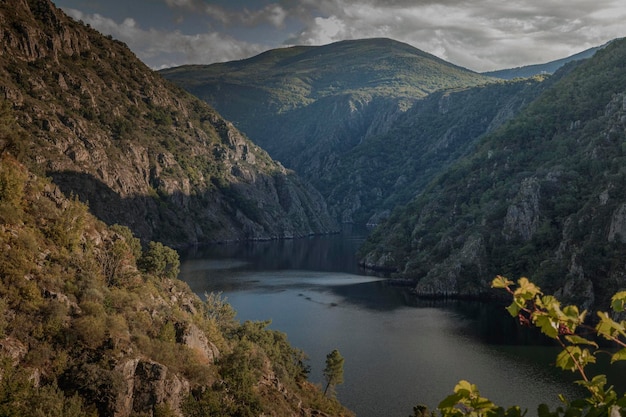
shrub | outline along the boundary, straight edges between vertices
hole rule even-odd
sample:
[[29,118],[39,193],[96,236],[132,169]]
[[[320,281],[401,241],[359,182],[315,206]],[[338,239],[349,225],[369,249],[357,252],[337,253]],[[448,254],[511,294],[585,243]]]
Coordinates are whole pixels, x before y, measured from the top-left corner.
[[164,278],[175,278],[178,276],[180,269],[180,262],[178,253],[175,250],[161,244],[163,243],[151,241],[147,249],[139,260],[138,265],[142,271],[148,273]]

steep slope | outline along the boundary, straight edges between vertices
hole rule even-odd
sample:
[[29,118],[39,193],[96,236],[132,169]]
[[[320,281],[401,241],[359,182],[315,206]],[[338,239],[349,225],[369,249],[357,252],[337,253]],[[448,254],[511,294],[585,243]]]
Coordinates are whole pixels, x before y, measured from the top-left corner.
[[458,67],[403,43],[387,39],[367,39],[340,42],[318,47],[296,47],[273,50],[246,60],[205,66],[186,66],[164,70],[161,74],[214,106],[255,142],[288,167],[293,169],[319,187],[323,184],[319,180],[358,145],[370,137],[388,131],[411,105],[434,91],[487,84],[498,81]]
[[565,58],[541,64],[529,65],[521,67],[486,72],[482,73],[483,75],[505,79],[523,78],[527,78],[543,74],[552,74],[569,62],[587,59],[593,56],[597,51],[606,47],[610,42],[603,45],[589,49]]
[[553,81],[539,78],[520,80],[477,87],[436,92],[417,102],[395,121],[387,132],[370,136],[357,145],[340,160],[336,161],[321,174],[318,187],[327,200],[330,211],[342,221],[362,224],[375,225],[388,216],[395,207],[407,203],[424,189],[426,185],[458,159],[469,152],[481,136],[492,131],[514,116]]
[[217,240],[281,238],[334,231],[334,223],[327,214],[325,204],[317,192],[271,158],[204,103],[166,81],[141,63],[124,44],[105,37],[66,16],[47,0],[0,1],[0,94],[15,110],[18,122],[30,135],[20,143],[13,145],[13,151],[38,172],[50,176],[67,195],[73,194],[88,202],[92,211],[105,222],[126,224],[143,240],[158,240],[175,245]]
[[395,212],[388,221],[376,230],[363,249],[363,263],[371,267],[397,270],[401,275],[418,279],[418,293],[433,295],[476,295],[487,291],[486,283],[497,273],[514,277],[528,275],[546,290],[559,291],[564,297],[588,305],[605,303],[609,294],[626,284],[626,229],[626,197],[624,193],[626,156],[626,41],[614,41],[590,59],[580,63],[556,82],[517,117],[483,140],[470,155],[454,165],[428,186],[427,190],[405,207]]
[[[139,241],[123,226],[108,227],[88,213],[88,207],[76,200],[68,200],[54,184],[33,174],[8,154],[0,156],[0,341],[0,416],[93,417],[247,415],[285,416],[348,416],[352,414],[335,401],[325,397],[320,389],[307,381],[303,353],[289,345],[285,335],[265,328],[267,323],[240,323],[234,319],[234,312],[219,296],[211,295],[204,303],[181,281],[174,279],[179,266],[177,252],[155,243],[142,251]],[[0,130],[0,141],[11,141],[28,134],[19,129]]]

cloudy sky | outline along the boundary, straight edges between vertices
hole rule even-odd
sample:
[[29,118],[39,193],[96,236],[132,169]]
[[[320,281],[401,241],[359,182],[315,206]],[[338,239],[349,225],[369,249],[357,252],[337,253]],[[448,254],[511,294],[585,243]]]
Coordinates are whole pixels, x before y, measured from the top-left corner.
[[269,49],[293,45],[321,45],[341,40],[378,37],[386,37],[405,42],[453,63],[479,72],[547,62],[568,56],[626,35],[626,1],[622,0],[53,0],[58,7],[77,20],[81,20],[102,32],[123,41],[147,64],[155,69],[191,63],[205,64],[247,58]]

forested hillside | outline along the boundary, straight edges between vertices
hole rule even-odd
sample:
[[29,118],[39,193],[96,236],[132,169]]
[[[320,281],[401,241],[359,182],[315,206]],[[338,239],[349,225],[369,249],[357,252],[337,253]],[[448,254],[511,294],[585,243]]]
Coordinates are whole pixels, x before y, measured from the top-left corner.
[[626,155],[626,40],[612,42],[592,58],[570,68],[519,115],[480,141],[472,153],[451,166],[410,203],[394,212],[389,220],[376,230],[362,249],[363,263],[369,267],[393,270],[403,276],[418,279],[417,292],[427,295],[477,295],[486,292],[488,279],[499,273],[510,276],[529,276],[543,288],[586,306],[593,304],[605,305],[608,295],[626,284],[626,196],[624,192]]
[[[212,105],[273,157],[302,175],[323,192],[324,196],[333,206],[333,214],[341,221],[351,222],[366,219],[373,214],[353,205],[364,196],[345,195],[338,199],[330,182],[347,181],[341,177],[353,162],[344,163],[344,158],[351,157],[359,145],[394,128],[405,112],[417,101],[436,91],[500,82],[446,62],[406,44],[388,39],[366,39],[340,42],[318,47],[295,47],[272,50],[246,60],[203,66],[186,66],[160,71],[164,76]],[[392,152],[396,149],[378,148],[376,152]]]
[[[284,334],[265,329],[266,323],[240,323],[234,320],[234,312],[219,296],[210,295],[204,303],[181,281],[177,279],[179,263],[176,251],[154,242],[144,248],[127,227],[116,225],[109,227],[89,214],[87,206],[75,199],[66,199],[56,185],[35,175],[5,152],[0,158],[0,341],[0,416],[25,416],[74,417],[95,416],[198,416],[202,415],[343,416],[351,414],[335,401],[323,396],[321,390],[308,382],[304,353],[290,346]],[[13,142],[28,132],[2,127],[0,139]]]
[[436,92],[417,102],[396,120],[386,132],[369,136],[342,157],[334,162],[331,168],[324,171],[316,182],[322,194],[326,196],[330,211],[342,221],[362,224],[375,225],[387,217],[396,206],[406,204],[423,190],[426,185],[458,159],[472,150],[475,143],[484,134],[494,130],[511,118],[538,96],[552,81],[539,77],[474,87]]
[[169,83],[138,60],[126,46],[66,16],[48,0],[0,1],[0,101],[13,110],[17,123],[28,133],[10,145],[15,156],[39,174],[50,176],[67,196],[72,194],[89,204],[90,210],[105,222],[125,224],[144,241],[157,240],[175,245],[222,240],[283,238],[333,232],[336,228],[319,193],[293,173],[274,161],[205,103]]

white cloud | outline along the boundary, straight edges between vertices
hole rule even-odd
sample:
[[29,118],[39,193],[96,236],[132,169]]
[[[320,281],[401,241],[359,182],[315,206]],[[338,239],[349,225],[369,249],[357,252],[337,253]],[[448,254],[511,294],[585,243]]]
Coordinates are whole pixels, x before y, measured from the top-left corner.
[[208,5],[204,8],[204,12],[209,16],[217,20],[223,24],[229,24],[231,20],[231,16],[224,8],[214,5]]
[[566,7],[561,0],[524,0],[504,2],[500,0],[477,0],[469,2],[454,1],[376,0],[326,0],[318,3],[317,11],[328,15],[306,19],[306,16],[316,16],[312,10],[297,15],[304,19],[305,28],[290,39],[289,43],[320,44],[350,38],[362,38],[383,36],[406,42],[456,64],[480,71],[545,62],[563,57],[625,35],[626,3],[619,0],[568,0]]
[[275,27],[282,27],[287,17],[287,12],[283,8],[278,5],[270,5],[264,10],[265,18],[270,23]]
[[[163,62],[204,63],[244,58],[268,48],[267,40],[259,38],[258,45],[235,38],[239,33],[267,33],[277,47],[288,44],[320,45],[347,39],[386,37],[405,42],[461,66],[481,71],[539,63],[561,58],[601,44],[611,39],[626,36],[626,3],[622,0],[568,0],[565,7],[563,0],[352,0],[276,0],[272,2],[247,1],[247,7],[232,7],[225,1],[187,0],[159,0],[172,8],[178,8],[181,13],[192,13],[206,17],[206,27],[213,28],[207,33],[187,34],[148,29],[145,17],[117,22],[95,14],[81,17],[96,28],[127,43],[139,57],[152,66],[161,66]],[[216,28],[227,30],[230,35],[218,32]]]
[[97,14],[85,14],[77,10],[69,9],[67,13],[74,18],[89,24],[104,34],[110,35],[126,43],[133,52],[146,64],[156,69],[185,64],[203,64],[241,59],[262,52],[266,47],[241,41],[217,32],[213,32],[190,35],[184,34],[179,31],[170,32],[141,28],[133,18],[126,18],[120,23]]
[[225,25],[234,25],[253,26],[267,24],[277,28],[282,28],[288,15],[286,10],[278,4],[270,4],[260,9],[254,9],[246,8],[239,10],[232,10],[213,4],[208,4],[203,9],[206,15],[215,19]]
[[307,30],[303,31],[293,43],[299,43],[311,45],[318,45],[331,43],[339,39],[344,39],[349,37],[347,33],[346,26],[344,22],[335,16],[331,16],[327,18],[317,17],[313,20],[313,24]]

